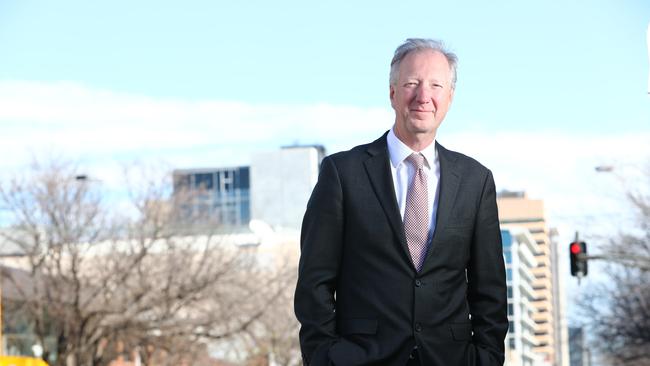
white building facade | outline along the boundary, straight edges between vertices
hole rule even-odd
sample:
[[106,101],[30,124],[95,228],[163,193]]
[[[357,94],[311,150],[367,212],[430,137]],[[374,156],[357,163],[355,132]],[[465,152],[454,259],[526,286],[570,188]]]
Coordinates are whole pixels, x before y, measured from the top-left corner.
[[252,156],[250,169],[251,177],[251,219],[265,222],[276,230],[300,230],[302,220],[309,198],[318,178],[320,164],[325,154],[324,148],[320,146],[291,146],[268,152],[258,153]]
[[538,354],[533,351],[536,345],[535,330],[535,322],[533,318],[536,308],[533,303],[535,299],[535,293],[533,287],[535,276],[532,271],[538,265],[534,254],[539,251],[538,245],[527,229],[503,225],[502,230],[503,249],[506,271],[508,302],[508,311],[509,329],[506,341],[506,366],[538,366],[547,365]]

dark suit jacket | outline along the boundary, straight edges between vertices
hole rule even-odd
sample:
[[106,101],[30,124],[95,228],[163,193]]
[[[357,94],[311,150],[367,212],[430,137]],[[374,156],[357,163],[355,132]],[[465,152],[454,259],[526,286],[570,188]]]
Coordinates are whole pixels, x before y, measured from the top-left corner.
[[416,271],[410,258],[392,180],[385,133],[379,140],[324,158],[319,178],[308,204],[302,227],[299,275],[295,296],[295,312],[301,324],[300,341],[304,363],[310,365],[404,365],[415,345],[423,366],[502,365],[504,361],[504,339],[508,328],[506,286],[494,182],[490,171],[472,159],[436,144],[440,165],[440,193],[435,232],[421,272]]

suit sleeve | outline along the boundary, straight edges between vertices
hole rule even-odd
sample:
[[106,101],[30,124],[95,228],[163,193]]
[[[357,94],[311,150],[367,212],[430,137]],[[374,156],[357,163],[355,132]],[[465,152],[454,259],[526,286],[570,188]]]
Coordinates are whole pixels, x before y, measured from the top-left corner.
[[504,341],[508,329],[506,280],[502,250],[502,244],[496,200],[495,186],[492,174],[489,170],[484,181],[472,241],[470,265],[468,267],[468,298],[474,334],[473,341],[476,351],[476,365],[503,365],[505,356]]
[[329,361],[327,354],[332,344],[337,341],[335,307],[335,292],[340,263],[344,221],[341,183],[337,169],[332,159],[327,156],[322,163],[318,180],[308,203],[301,230],[301,252],[297,285],[294,301],[294,307],[297,318],[301,325],[300,334],[300,342],[304,363],[311,365],[327,365]]

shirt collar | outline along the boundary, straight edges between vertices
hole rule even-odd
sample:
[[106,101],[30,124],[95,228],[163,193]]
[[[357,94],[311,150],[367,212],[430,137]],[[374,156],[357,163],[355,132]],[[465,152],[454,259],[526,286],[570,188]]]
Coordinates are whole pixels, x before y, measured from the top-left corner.
[[[411,149],[405,144],[395,135],[393,126],[390,130],[387,136],[387,142],[390,160],[394,168],[397,168],[407,157],[416,152]],[[432,167],[437,158],[437,152],[435,148],[435,138],[433,142],[420,152],[425,158],[425,165],[430,168]]]

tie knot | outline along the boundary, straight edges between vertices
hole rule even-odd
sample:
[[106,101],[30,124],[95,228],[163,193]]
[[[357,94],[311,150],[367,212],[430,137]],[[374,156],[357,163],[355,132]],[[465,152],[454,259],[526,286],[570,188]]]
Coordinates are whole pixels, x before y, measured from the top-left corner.
[[422,169],[424,164],[424,156],[420,153],[414,153],[410,155],[405,159],[408,161],[417,169]]

